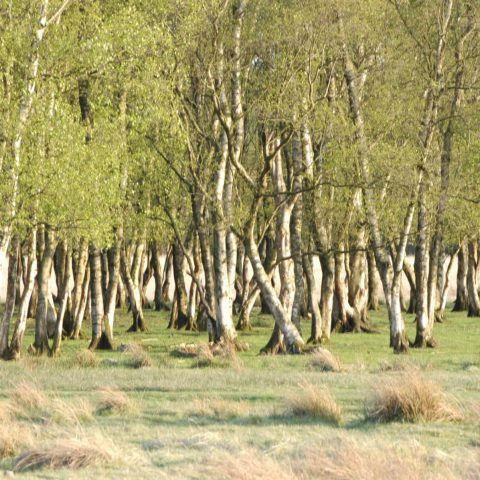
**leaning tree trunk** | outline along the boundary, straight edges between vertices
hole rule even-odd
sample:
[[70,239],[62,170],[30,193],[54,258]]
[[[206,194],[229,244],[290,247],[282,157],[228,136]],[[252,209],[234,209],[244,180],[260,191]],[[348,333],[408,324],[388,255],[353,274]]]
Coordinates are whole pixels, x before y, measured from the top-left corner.
[[[263,296],[266,301],[275,320],[275,325],[284,338],[286,351],[293,353],[300,351],[304,347],[304,342],[299,332],[291,320],[291,315],[285,308],[277,295],[269,277],[264,268],[261,261],[256,243],[254,242],[253,225],[249,228],[247,227],[248,234],[245,242],[246,252],[249,257],[257,283],[260,287]],[[271,349],[266,353],[274,353]]]
[[82,298],[85,287],[85,277],[87,273],[88,263],[88,245],[86,241],[82,239],[75,254],[75,261],[74,286],[72,294],[72,325],[65,325],[67,334],[71,338],[78,339],[80,334],[83,318],[81,315]]
[[36,247],[36,227],[33,227],[29,242],[29,248],[26,273],[24,278],[25,282],[24,289],[21,296],[18,317],[14,329],[7,357],[10,359],[18,359],[20,356],[21,347],[26,327],[28,309],[35,283],[37,272]]
[[5,309],[1,325],[0,326],[0,358],[2,358],[6,355],[9,346],[8,343],[10,322],[13,316],[15,306],[17,271],[18,267],[19,245],[19,239],[15,235],[12,241],[11,252],[9,257],[7,284],[7,289]]
[[130,270],[128,263],[127,255],[124,247],[121,252],[121,270],[124,283],[127,289],[132,317],[133,321],[131,326],[128,330],[129,332],[146,331],[146,327],[143,313],[141,296],[140,273],[144,248],[145,248],[145,244],[143,240],[139,240],[133,245],[134,252],[132,265]]
[[454,305],[452,311],[466,311],[468,306],[467,293],[467,275],[468,253],[468,248],[466,243],[463,241],[458,254],[457,268],[456,291],[456,297]]
[[[282,156],[280,147],[280,139],[276,138],[270,147],[276,151],[273,157],[271,173],[273,188],[275,196],[275,203],[278,210],[275,229],[275,241],[277,256],[279,260],[278,269],[280,284],[279,300],[285,313],[292,319],[292,313],[295,295],[295,286],[294,263],[292,259],[290,228],[290,223],[293,210],[297,199],[296,195],[287,197],[286,193],[287,189],[284,177]],[[261,350],[265,353],[277,353],[285,350],[282,330],[277,322],[267,345]],[[271,300],[264,298],[270,309]],[[265,289],[260,285],[262,289],[262,296]],[[294,329],[301,335],[297,327]],[[253,258],[250,259],[253,267]]]

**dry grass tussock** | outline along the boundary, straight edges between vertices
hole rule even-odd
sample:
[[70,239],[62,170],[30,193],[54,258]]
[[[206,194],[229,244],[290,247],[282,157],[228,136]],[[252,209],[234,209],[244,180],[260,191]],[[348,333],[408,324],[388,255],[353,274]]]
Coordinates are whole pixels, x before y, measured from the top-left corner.
[[338,425],[342,419],[342,410],[330,393],[327,389],[319,389],[310,383],[303,382],[298,385],[298,391],[287,400],[287,413],[296,416],[309,416],[324,420]]
[[31,444],[32,440],[32,436],[30,430],[17,422],[11,421],[5,421],[0,424],[0,461],[5,458],[12,457],[18,454],[19,450]]
[[339,360],[333,353],[326,349],[320,347],[316,347],[312,352],[312,356],[308,362],[308,366],[313,369],[322,371],[327,372],[339,372],[343,370],[343,368]]
[[98,414],[115,413],[127,413],[133,409],[132,403],[128,397],[125,393],[119,390],[112,387],[106,387],[101,390],[101,397],[100,401],[97,405],[95,412]]
[[129,355],[130,365],[134,368],[141,368],[152,367],[154,366],[154,362],[142,346],[136,343],[133,343],[126,345],[124,351]]
[[28,415],[34,415],[44,411],[47,409],[49,402],[47,395],[38,386],[33,383],[25,381],[21,381],[16,387],[12,393],[12,397],[13,405],[17,413]]
[[94,368],[98,366],[100,362],[95,353],[88,349],[84,349],[77,352],[74,360],[74,364],[83,368]]
[[389,379],[380,384],[377,383],[371,402],[366,408],[366,415],[367,419],[383,422],[402,421],[410,422],[429,421],[459,421],[463,418],[458,409],[448,399],[439,386],[424,378],[415,371],[409,371],[394,379]]
[[188,414],[203,417],[213,417],[225,419],[246,416],[250,413],[249,405],[246,402],[227,400],[216,398],[209,398],[205,399],[195,399],[191,402]]
[[[461,471],[464,467],[467,471],[471,466],[468,461],[462,466],[453,466],[455,459],[449,457],[446,452],[428,451],[419,445],[402,448],[397,447],[387,448],[378,442],[373,445],[359,445],[351,439],[343,437],[329,440],[325,449],[320,449],[309,447],[300,449],[298,456],[292,461],[292,468],[297,474],[299,479],[324,478],[331,480],[367,480],[379,479],[402,480],[445,480],[466,478]],[[450,469],[455,468],[455,472]]]
[[117,465],[123,463],[123,458],[110,440],[98,436],[93,438],[73,439],[62,439],[50,445],[30,449],[20,454],[14,461],[14,471],[20,471],[33,470],[41,468],[48,468],[53,469],[64,468],[77,469],[92,466],[111,465]]

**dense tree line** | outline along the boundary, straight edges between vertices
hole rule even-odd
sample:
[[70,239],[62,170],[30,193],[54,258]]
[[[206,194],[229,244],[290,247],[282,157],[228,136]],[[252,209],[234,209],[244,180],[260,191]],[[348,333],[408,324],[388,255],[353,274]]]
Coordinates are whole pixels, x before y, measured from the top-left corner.
[[[308,342],[327,342],[332,332],[370,332],[368,309],[377,309],[381,288],[390,324],[390,344],[395,352],[435,345],[434,324],[445,316],[449,272],[458,258],[456,310],[480,317],[479,278],[480,67],[479,4],[472,0],[305,0],[206,0],[198,1],[39,0],[5,2],[0,8],[0,121],[0,256],[8,265],[5,308],[0,331],[0,356],[18,358],[28,317],[35,318],[34,352],[57,354],[63,338],[78,339],[85,316],[92,318],[91,348],[113,348],[115,309],[128,303],[132,316],[130,331],[146,330],[143,308],[170,309],[170,328],[205,330],[212,342],[236,342],[238,330],[251,330],[250,315],[256,304],[274,317],[275,326],[264,352],[300,352]],[[416,314],[416,339],[406,337],[404,311]],[[152,277],[156,287],[152,306],[145,291]],[[409,280],[410,299],[403,299],[402,278]],[[311,333],[301,332],[301,318],[311,321]],[[171,277],[174,281],[174,296],[169,296]]]

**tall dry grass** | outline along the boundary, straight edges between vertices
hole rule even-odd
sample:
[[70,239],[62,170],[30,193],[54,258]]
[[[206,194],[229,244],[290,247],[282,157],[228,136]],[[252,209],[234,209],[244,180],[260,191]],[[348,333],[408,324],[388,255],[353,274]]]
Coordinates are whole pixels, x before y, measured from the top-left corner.
[[101,396],[96,408],[95,413],[100,414],[116,413],[119,414],[127,413],[133,410],[133,405],[129,398],[124,392],[113,387],[104,387],[100,392]]
[[376,382],[375,390],[369,403],[366,407],[366,418],[372,420],[380,422],[404,421],[409,422],[434,421],[460,421],[463,417],[458,408],[449,400],[440,387],[422,376],[416,371],[409,371],[398,377]]
[[130,343],[124,346],[123,351],[128,354],[129,358],[129,363],[132,367],[137,369],[141,368],[154,367],[154,362],[142,346],[137,343]]
[[309,416],[339,425],[342,418],[342,410],[329,391],[325,388],[320,389],[306,381],[298,384],[298,390],[287,399],[287,413],[296,416]]
[[339,372],[343,370],[343,367],[339,360],[333,353],[326,349],[318,347],[312,352],[312,355],[308,363],[308,366],[313,369],[322,371],[327,372]]

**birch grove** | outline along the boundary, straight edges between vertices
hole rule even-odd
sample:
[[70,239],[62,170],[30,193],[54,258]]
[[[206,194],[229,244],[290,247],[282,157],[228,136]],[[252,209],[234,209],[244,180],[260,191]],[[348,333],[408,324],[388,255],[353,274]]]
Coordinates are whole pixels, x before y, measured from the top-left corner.
[[[312,344],[334,342],[336,334],[375,332],[369,313],[381,307],[390,327],[390,346],[395,353],[435,346],[435,323],[444,321],[450,309],[480,318],[480,152],[480,11],[476,2],[441,0],[406,2],[399,0],[280,1],[236,0],[141,2],[110,0],[8,2],[1,6],[0,97],[0,277],[5,305],[0,326],[0,357],[17,359],[28,346],[23,343],[28,318],[34,319],[35,336],[31,353],[60,355],[62,341],[79,341],[89,323],[89,348],[115,349],[115,310],[128,307],[132,321],[129,332],[149,332],[144,310],[169,310],[169,328],[202,331],[210,342],[240,347],[238,332],[252,330],[251,318],[261,309],[269,315],[272,334],[262,353],[300,353]],[[408,339],[405,314],[415,314],[416,336]]]

